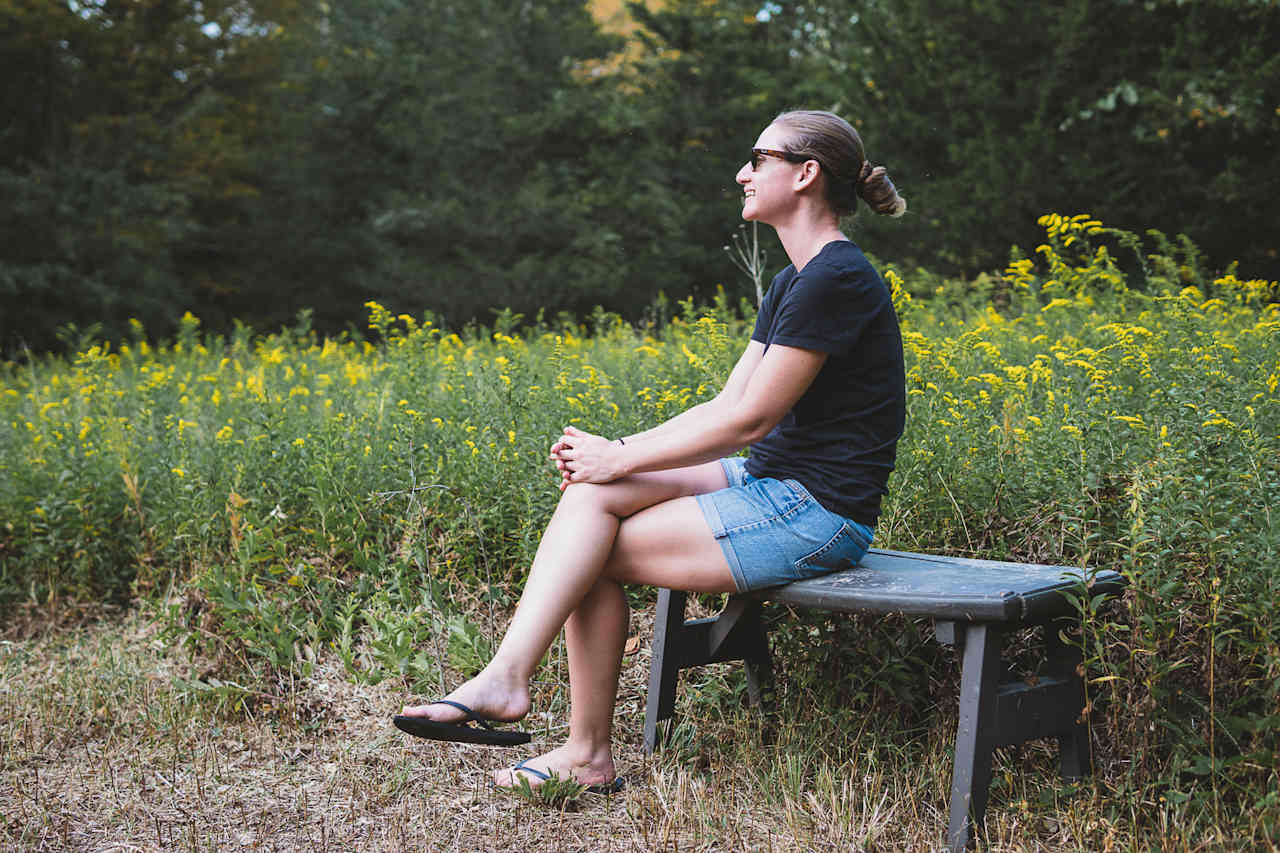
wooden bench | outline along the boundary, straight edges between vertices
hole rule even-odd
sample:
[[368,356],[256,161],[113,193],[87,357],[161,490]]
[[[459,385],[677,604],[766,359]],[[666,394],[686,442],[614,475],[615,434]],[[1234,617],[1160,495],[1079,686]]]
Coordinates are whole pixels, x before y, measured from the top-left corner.
[[[936,640],[959,650],[962,656],[961,690],[947,842],[953,852],[967,849],[980,829],[986,808],[994,748],[1046,737],[1058,738],[1062,777],[1075,780],[1090,773],[1090,749],[1078,650],[1061,642],[1058,629],[1078,625],[1079,611],[1065,592],[1113,595],[1124,589],[1124,577],[1113,571],[1084,572],[1074,568],[924,555],[872,549],[855,568],[792,584],[730,597],[723,611],[715,618],[684,621],[686,593],[662,589],[658,600],[644,732],[646,751],[659,747],[659,723],[673,717],[678,670],[715,662],[744,660],[751,703],[760,705],[762,688],[773,676],[769,648],[760,614],[762,600],[836,612],[896,613],[933,618]],[[1004,632],[1051,623],[1045,630],[1044,666],[1036,679],[1009,681],[1001,652]]]

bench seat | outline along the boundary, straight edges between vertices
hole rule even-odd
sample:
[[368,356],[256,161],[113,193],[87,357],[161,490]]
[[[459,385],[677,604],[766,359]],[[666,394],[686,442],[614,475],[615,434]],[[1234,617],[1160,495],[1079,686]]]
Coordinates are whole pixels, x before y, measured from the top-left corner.
[[[1079,611],[1071,596],[1117,595],[1126,583],[1118,572],[951,557],[872,549],[854,568],[803,581],[732,596],[718,617],[685,621],[686,592],[662,589],[659,594],[644,732],[646,749],[651,752],[660,745],[659,724],[673,716],[678,671],[708,663],[741,660],[746,664],[749,697],[758,705],[773,671],[760,611],[762,601],[836,612],[884,614],[896,613],[932,618],[938,642],[958,648],[962,661],[960,704],[947,843],[953,852],[968,848],[984,817],[994,748],[1052,736],[1059,741],[1062,776],[1073,780],[1089,774],[1090,762],[1084,686],[1078,671],[1079,650],[1061,643],[1058,630],[1079,625]],[[1044,632],[1045,653],[1041,673],[1032,681],[1008,681],[1001,653],[1003,632],[1051,624]]]

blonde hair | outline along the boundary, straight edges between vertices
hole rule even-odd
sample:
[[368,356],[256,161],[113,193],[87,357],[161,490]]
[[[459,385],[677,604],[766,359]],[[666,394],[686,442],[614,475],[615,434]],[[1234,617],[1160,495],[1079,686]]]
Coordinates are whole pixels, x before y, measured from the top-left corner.
[[906,200],[899,195],[884,166],[873,166],[866,160],[863,142],[855,129],[838,115],[827,111],[797,110],[780,113],[773,121],[791,131],[794,137],[788,148],[789,152],[817,160],[825,174],[825,198],[839,217],[855,213],[859,197],[877,214],[899,217],[906,213]]

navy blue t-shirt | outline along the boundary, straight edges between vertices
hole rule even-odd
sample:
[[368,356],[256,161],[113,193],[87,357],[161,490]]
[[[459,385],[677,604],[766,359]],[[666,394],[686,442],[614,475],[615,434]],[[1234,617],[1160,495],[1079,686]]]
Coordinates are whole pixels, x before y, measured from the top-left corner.
[[746,468],[752,476],[798,480],[827,509],[869,526],[876,522],[905,422],[905,377],[901,336],[889,289],[858,247],[850,241],[834,241],[826,245],[798,274],[792,264],[774,278],[759,311],[752,339],[766,345],[776,344],[825,352],[829,356],[810,387],[768,436],[751,446]]

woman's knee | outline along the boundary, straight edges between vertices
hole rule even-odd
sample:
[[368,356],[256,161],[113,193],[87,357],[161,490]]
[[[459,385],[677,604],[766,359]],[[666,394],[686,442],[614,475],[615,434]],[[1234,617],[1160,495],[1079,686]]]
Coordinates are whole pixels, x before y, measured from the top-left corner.
[[609,513],[622,518],[631,512],[624,499],[625,495],[616,483],[595,484],[591,483],[573,483],[565,489],[560,499],[560,504],[570,508]]

